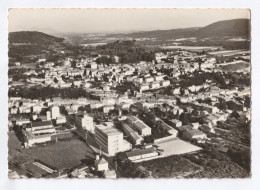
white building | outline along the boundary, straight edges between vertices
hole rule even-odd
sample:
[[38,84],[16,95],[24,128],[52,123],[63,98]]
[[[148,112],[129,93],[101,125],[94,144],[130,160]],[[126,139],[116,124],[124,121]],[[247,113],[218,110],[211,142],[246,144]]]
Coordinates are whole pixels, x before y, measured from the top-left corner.
[[86,114],[84,114],[83,117],[79,116],[77,116],[75,120],[75,124],[76,126],[86,130],[94,134],[95,130],[94,124],[93,121],[93,117],[90,116]]
[[28,146],[31,146],[37,143],[42,143],[53,140],[50,138],[57,133],[51,121],[43,121],[41,122],[33,122],[31,126],[32,127],[26,128],[26,130],[24,132],[25,137],[25,141]]
[[54,106],[52,107],[51,108],[51,118],[53,119],[57,119],[55,118],[60,117],[60,110],[58,106]]
[[133,82],[140,84],[143,82],[143,78],[135,78],[134,77]]
[[163,86],[169,86],[170,85],[170,81],[168,80],[164,80],[160,82],[160,85]]
[[157,81],[162,81],[164,77],[164,75],[160,75],[158,76],[154,76],[154,80]]
[[131,151],[126,153],[127,156],[129,160],[134,161],[132,162],[139,160],[148,158],[153,157],[154,157],[158,156],[158,152],[155,151],[151,148],[147,149],[144,149]]
[[64,116],[59,116],[61,117],[57,117],[56,120],[56,124],[61,124],[66,123],[66,117]]
[[96,125],[95,130],[95,138],[96,142],[102,149],[104,151],[108,154],[112,156],[121,151],[122,150],[123,140],[123,133],[111,126],[107,126],[104,124],[102,125]]
[[96,159],[94,162],[95,167],[97,171],[108,171],[109,170],[108,163],[104,158],[101,158],[101,160],[97,154]]
[[145,77],[144,80],[145,83],[149,83],[154,81],[154,78],[152,77]]
[[160,82],[151,82],[150,85],[151,90],[152,89],[159,88],[160,86]]

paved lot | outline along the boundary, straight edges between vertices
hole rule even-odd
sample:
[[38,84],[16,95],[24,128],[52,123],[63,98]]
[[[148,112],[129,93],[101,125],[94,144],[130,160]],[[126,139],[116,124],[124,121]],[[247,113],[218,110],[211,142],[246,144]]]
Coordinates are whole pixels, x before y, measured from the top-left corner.
[[174,138],[167,141],[164,141],[160,143],[157,143],[155,144],[159,146],[158,149],[162,149],[164,150],[163,155],[166,156],[174,155],[183,154],[196,151],[201,150],[201,148],[197,146],[191,144],[178,138]]

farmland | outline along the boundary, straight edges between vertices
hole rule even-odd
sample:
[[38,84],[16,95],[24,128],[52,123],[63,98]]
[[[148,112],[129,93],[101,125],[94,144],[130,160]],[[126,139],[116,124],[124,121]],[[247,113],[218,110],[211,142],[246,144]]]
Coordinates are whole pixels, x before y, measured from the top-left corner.
[[217,51],[208,53],[211,55],[222,56],[233,56],[239,54],[245,54],[249,53],[249,51],[237,50],[227,50],[223,51]]
[[213,46],[161,46],[161,49],[177,49],[192,50],[215,50],[221,47]]
[[236,72],[234,71],[249,69],[249,65],[250,66],[248,63],[242,62],[241,62],[234,64],[230,64],[221,66],[221,69],[228,72]]

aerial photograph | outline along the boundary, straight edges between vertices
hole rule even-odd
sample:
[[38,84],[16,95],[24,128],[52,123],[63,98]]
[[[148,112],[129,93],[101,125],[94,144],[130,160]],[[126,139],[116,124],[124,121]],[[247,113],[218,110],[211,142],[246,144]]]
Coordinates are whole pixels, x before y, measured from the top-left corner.
[[8,11],[8,177],[14,179],[37,178],[100,178],[107,179],[130,178],[251,178],[251,22],[249,9],[65,9],[35,9],[15,8]]

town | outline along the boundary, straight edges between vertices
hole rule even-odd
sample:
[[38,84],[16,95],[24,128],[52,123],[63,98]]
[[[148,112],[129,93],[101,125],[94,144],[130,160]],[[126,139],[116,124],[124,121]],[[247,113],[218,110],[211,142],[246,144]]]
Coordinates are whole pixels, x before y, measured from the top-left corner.
[[165,44],[158,45],[154,48],[140,44],[151,42],[155,39],[131,38],[121,38],[102,44],[96,44],[84,46],[75,46],[64,43],[57,43],[48,47],[44,54],[19,56],[19,45],[9,41],[10,49],[15,48],[9,54],[9,99],[8,104],[9,118],[9,177],[16,178],[42,177],[49,178],[118,178],[122,177],[141,178],[152,177],[156,178],[163,177],[187,178],[194,177],[247,177],[250,173],[250,127],[251,123],[250,106],[251,102],[250,67],[250,49],[230,49],[223,47],[177,46]]

